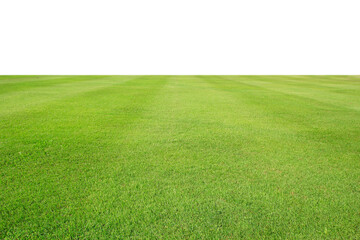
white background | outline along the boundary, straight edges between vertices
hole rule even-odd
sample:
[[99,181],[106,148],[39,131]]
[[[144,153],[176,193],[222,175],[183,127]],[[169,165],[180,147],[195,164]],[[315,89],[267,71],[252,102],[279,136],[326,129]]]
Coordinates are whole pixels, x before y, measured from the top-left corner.
[[0,0],[0,74],[360,74],[360,0],[354,0],[126,0]]

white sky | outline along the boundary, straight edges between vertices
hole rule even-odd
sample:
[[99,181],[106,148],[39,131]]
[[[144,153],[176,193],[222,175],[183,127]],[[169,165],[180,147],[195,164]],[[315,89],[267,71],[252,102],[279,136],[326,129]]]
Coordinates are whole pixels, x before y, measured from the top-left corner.
[[0,74],[360,74],[360,0],[354,0],[126,0],[0,0]]

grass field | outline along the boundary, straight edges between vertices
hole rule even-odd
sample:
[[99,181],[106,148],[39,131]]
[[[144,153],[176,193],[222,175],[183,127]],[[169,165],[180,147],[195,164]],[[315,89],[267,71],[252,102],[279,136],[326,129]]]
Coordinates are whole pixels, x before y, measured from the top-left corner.
[[0,76],[0,239],[113,239],[117,238],[158,239],[360,239],[360,76]]

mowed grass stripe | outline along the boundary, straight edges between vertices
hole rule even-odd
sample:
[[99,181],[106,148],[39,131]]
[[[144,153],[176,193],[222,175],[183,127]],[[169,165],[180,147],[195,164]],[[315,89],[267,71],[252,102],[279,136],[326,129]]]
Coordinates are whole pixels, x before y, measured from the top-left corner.
[[73,76],[73,82],[66,81],[65,83],[51,84],[47,86],[30,88],[26,90],[22,89],[19,89],[15,91],[10,91],[0,95],[0,107],[2,110],[0,113],[0,119],[2,116],[6,117],[26,111],[39,110],[51,102],[60,100],[91,91],[97,91],[98,89],[110,87],[137,77],[135,76],[124,76],[115,78],[111,76],[99,76],[101,77],[96,77],[86,80],[82,79],[79,81]]
[[[345,80],[340,81],[336,84],[329,86],[325,83],[326,84],[316,84],[316,81],[311,82],[307,81],[304,81],[304,77],[306,80],[306,76],[302,76],[301,80],[296,80],[296,83],[292,82],[295,77],[278,76],[252,76],[247,79],[240,79],[241,83],[268,89],[271,90],[281,92],[286,94],[299,96],[313,99],[314,100],[333,105],[336,105],[336,108],[347,108],[353,110],[359,111],[360,97],[358,93],[360,89],[359,83],[358,85],[351,85]],[[226,76],[225,79],[229,79],[240,80],[230,76]],[[343,82],[348,84],[340,84]],[[299,78],[300,76],[296,77]]]
[[[39,81],[39,79],[42,79],[51,80],[63,78],[65,76],[57,75],[44,75],[40,76],[34,75],[1,75],[0,78],[0,85],[14,84],[19,83],[26,83],[26,84],[30,83],[34,81]],[[73,77],[75,76],[70,76]]]
[[[122,160],[119,156],[121,149],[116,142],[128,129],[127,125],[136,120],[143,110],[146,103],[166,81],[164,77],[156,78],[148,84],[149,79],[139,77],[122,84],[114,85],[81,94],[49,105],[44,109],[30,113],[18,119],[19,125],[24,118],[27,122],[16,129],[17,136],[13,133],[6,135],[6,129],[2,128],[5,154],[2,163],[2,187],[1,200],[9,198],[13,201],[3,202],[2,219],[10,219],[3,223],[1,231],[3,237],[7,236],[13,238],[29,236],[45,237],[66,236],[76,236],[76,231],[72,232],[73,228],[79,230],[78,220],[84,218],[82,206],[86,205],[88,196],[92,194],[94,185],[107,174],[101,170],[112,164],[109,160],[118,161]],[[16,121],[10,120],[16,127]],[[23,208],[25,202],[27,208]],[[34,127],[29,129],[29,125]]]
[[[304,201],[310,196],[317,196],[316,201],[308,201],[309,205],[306,209],[312,211],[317,210],[318,200],[328,199],[322,203],[329,207],[320,208],[325,212],[320,212],[315,216],[323,219],[317,222],[313,229],[322,229],[316,224],[324,224],[323,229],[332,219],[344,213],[343,220],[349,221],[348,231],[353,234],[359,222],[359,217],[350,214],[360,207],[359,202],[352,197],[359,181],[359,166],[358,162],[359,146],[356,140],[360,134],[358,128],[353,127],[359,125],[358,121],[354,122],[357,116],[352,110],[348,115],[339,115],[326,111],[322,111],[323,103],[313,102],[308,103],[308,99],[271,91],[234,81],[227,82],[222,78],[212,77],[203,77],[212,83],[216,89],[229,93],[236,99],[236,104],[228,104],[234,106],[242,106],[242,112],[239,112],[239,117],[246,115],[245,121],[253,132],[253,139],[259,140],[255,149],[262,149],[260,153],[261,160],[270,162],[261,163],[264,173],[274,171],[277,178],[283,175],[288,176],[277,180],[277,187],[293,182],[288,191],[301,197],[299,204],[304,205]],[[302,219],[300,214],[293,216],[292,221]],[[328,191],[337,192],[336,196],[328,195]],[[308,212],[308,223],[314,217]],[[332,230],[336,233],[338,229],[333,225]],[[246,117],[247,108],[251,110]],[[237,121],[233,119],[230,123]],[[294,189],[300,192],[295,193]]]
[[[356,140],[360,137],[358,111],[348,108],[345,99],[352,99],[356,94],[344,91],[327,98],[326,93],[330,88],[318,89],[317,83],[333,85],[334,90],[357,89],[357,82],[352,80],[348,87],[345,76],[322,77],[318,82],[316,76],[299,76],[299,86],[285,76],[139,76],[123,81],[123,76],[112,76],[107,79],[100,79],[88,82],[101,87],[62,97],[3,118],[0,134],[2,166],[1,171],[1,206],[0,236],[15,239],[28,237],[45,238],[110,239],[114,238],[165,239],[203,238],[208,239],[299,239],[338,238],[355,239],[359,236],[360,150]],[[44,88],[44,94],[64,86],[55,84]],[[308,88],[316,98],[325,97],[322,101],[303,96]],[[74,89],[86,88],[87,84],[74,81]]]
[[[277,118],[269,123],[278,124],[282,121],[293,124],[296,130],[301,124],[309,129],[309,130],[327,127],[330,130],[340,130],[333,127],[335,126],[348,129],[345,130],[358,130],[351,127],[355,116],[359,116],[359,112],[355,110],[344,107],[339,107],[331,102],[321,101],[308,97],[300,96],[292,91],[287,92],[280,89],[286,89],[285,85],[276,88],[268,86],[266,87],[260,86],[243,81],[239,82],[221,77],[216,78],[209,78],[208,81],[212,81],[219,90],[229,92],[244,103],[251,104],[257,110],[263,111],[264,113],[268,112],[270,117]],[[344,121],[348,123],[341,126],[338,126],[339,121]]]
[[87,81],[95,79],[104,78],[104,76],[79,76],[75,78],[73,77],[75,76],[57,76],[53,77],[39,76],[40,77],[36,77],[32,78],[32,81],[14,81],[14,79],[6,79],[8,82],[3,81],[2,79],[1,84],[0,94],[7,94],[11,92],[25,90],[29,90],[33,88],[40,88],[50,86],[54,86],[59,84],[68,83],[72,83],[80,81]]
[[[250,226],[254,229],[272,214],[256,206],[253,211],[249,211],[249,205],[269,195],[278,201],[270,202],[264,209],[280,208],[272,220],[276,222],[277,217],[282,214],[283,207],[294,203],[291,187],[298,185],[301,178],[297,178],[293,184],[286,188],[286,182],[273,181],[282,171],[273,160],[279,154],[268,148],[270,157],[254,155],[256,148],[265,144],[261,141],[255,141],[250,137],[254,129],[238,131],[239,125],[228,126],[236,121],[236,116],[224,117],[232,112],[217,103],[226,101],[225,107],[233,97],[212,90],[210,85],[203,83],[196,78],[185,79],[174,77],[168,86],[158,97],[159,101],[143,122],[138,122],[138,133],[133,133],[134,139],[125,143],[129,148],[127,159],[136,159],[120,170],[112,185],[103,185],[104,193],[113,195],[111,205],[104,205],[105,214],[102,222],[109,227],[92,230],[100,232],[121,228],[125,237],[133,235],[140,237],[149,236],[155,237],[168,236],[177,237],[190,235],[195,237],[208,236],[218,237],[223,236],[248,237],[265,235],[274,231],[271,225],[264,224],[262,231],[253,232],[249,230]],[[233,199],[223,202],[227,198],[236,196],[241,195],[242,205]],[[301,191],[297,197],[297,204],[301,204],[309,194],[301,196]],[[246,198],[246,193],[254,189],[254,181],[259,195],[252,194]],[[284,224],[277,228],[277,232],[284,232],[289,226]],[[217,131],[212,132],[208,130],[209,126],[217,126]],[[147,219],[146,223],[153,227],[147,230],[142,219]],[[309,195],[318,195],[321,190],[315,189]],[[287,222],[293,219],[295,213],[287,215]],[[236,220],[231,214],[236,208],[238,212]],[[294,237],[304,233],[302,228],[297,234],[294,230]],[[210,202],[204,202],[202,196],[211,198]],[[244,109],[240,104],[238,113],[243,114]],[[310,209],[314,209],[314,202],[309,200]],[[255,217],[260,218],[256,221],[243,221]],[[290,155],[292,145],[284,153]],[[315,225],[312,230],[317,228],[323,229],[322,225]],[[300,218],[300,222],[310,220],[310,215],[308,219]],[[293,168],[292,171],[295,175],[299,169]],[[197,205],[200,209],[192,209],[192,205]],[[228,121],[228,125],[223,126],[224,119]],[[284,199],[284,194],[288,194],[290,199]],[[189,89],[196,89],[196,96]],[[130,175],[127,181],[121,177]],[[314,187],[309,184],[307,192]],[[239,190],[239,182],[244,189]],[[233,153],[227,149],[236,149]],[[238,228],[236,234],[231,231]],[[222,139],[229,139],[225,144]],[[322,169],[315,169],[317,174]],[[269,137],[261,134],[259,137]],[[287,172],[287,177],[292,176]],[[223,208],[218,213],[218,208]],[[279,184],[283,189],[279,190]],[[324,214],[320,217],[328,217]]]
[[[305,90],[302,88],[295,90],[287,91],[286,83],[281,86],[273,87],[271,83],[265,87],[241,81],[241,84],[254,89],[265,90],[266,93],[256,98],[256,105],[272,112],[275,118],[274,123],[282,123],[282,120],[293,123],[296,129],[298,129],[298,123],[307,126],[309,137],[317,141],[326,141],[337,144],[341,147],[346,147],[353,146],[352,152],[357,151],[359,146],[355,140],[356,136],[360,135],[360,122],[353,119],[360,119],[360,113],[357,109],[349,108],[346,103],[352,103],[356,106],[360,106],[359,96],[355,102],[351,93],[350,95],[343,93],[338,99],[343,100],[333,104],[332,98],[329,98],[327,94],[320,91],[313,93],[311,97],[297,94]],[[273,92],[271,95],[266,94]],[[346,135],[342,134],[347,131]]]
[[[283,129],[290,131],[298,138],[300,142],[315,144],[320,144],[319,149],[326,149],[324,153],[331,156],[333,151],[340,151],[347,148],[346,154],[342,157],[348,156],[352,157],[360,152],[356,139],[360,134],[358,126],[359,122],[353,119],[358,119],[359,115],[357,111],[346,109],[338,108],[332,104],[325,103],[291,94],[285,94],[281,92],[266,89],[248,84],[242,85],[232,81],[227,82],[222,79],[212,80],[208,80],[219,84],[222,91],[231,91],[233,96],[243,104],[248,105],[251,110],[251,113],[256,114],[256,123],[251,115],[246,119],[251,120],[250,125],[257,126],[253,124],[262,124],[262,130],[265,131]],[[339,161],[334,157],[335,164],[343,164],[343,161]],[[279,139],[283,142],[282,135]],[[347,166],[353,167],[351,164]],[[271,135],[276,137],[276,134]]]
[[[212,200],[217,201],[217,196],[222,195],[220,186],[204,185],[204,183],[214,181],[214,171],[209,172],[208,169],[216,169],[213,164],[219,164],[219,159],[208,160],[204,154],[211,150],[203,147],[205,143],[211,148],[211,141],[202,136],[210,137],[207,127],[213,120],[200,112],[207,111],[211,104],[201,106],[208,91],[201,90],[203,87],[208,88],[207,84],[195,77],[190,78],[172,77],[169,82],[158,94],[151,107],[133,129],[130,136],[121,144],[127,146],[127,151],[123,152],[125,159],[133,159],[125,164],[115,165],[111,182],[104,182],[100,188],[101,194],[94,194],[94,197],[106,196],[113,201],[106,201],[100,209],[94,205],[96,219],[101,217],[101,224],[97,222],[91,226],[90,230],[104,235],[112,233],[111,237],[115,237],[120,232],[123,237],[147,238],[169,238],[218,236],[224,233],[215,225],[225,221],[219,217],[217,207],[213,205]],[[198,94],[192,94],[195,88]],[[216,194],[215,198],[208,193]],[[192,206],[198,206],[193,210]]]

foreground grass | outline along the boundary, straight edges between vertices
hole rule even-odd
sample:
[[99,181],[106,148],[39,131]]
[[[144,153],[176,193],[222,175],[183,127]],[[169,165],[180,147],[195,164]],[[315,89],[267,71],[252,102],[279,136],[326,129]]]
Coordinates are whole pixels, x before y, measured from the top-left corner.
[[237,239],[241,238],[256,239],[360,239],[360,77],[356,76],[0,76],[0,239],[45,238],[107,239],[120,238]]

